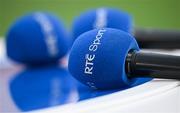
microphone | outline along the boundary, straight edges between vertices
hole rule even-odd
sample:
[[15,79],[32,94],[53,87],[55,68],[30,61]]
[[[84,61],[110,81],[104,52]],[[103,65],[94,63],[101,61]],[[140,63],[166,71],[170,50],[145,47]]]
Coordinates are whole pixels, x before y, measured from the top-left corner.
[[152,29],[135,29],[134,36],[135,36],[138,43],[141,48],[145,48],[154,49],[158,48],[159,49],[179,49],[180,47],[179,43],[180,41],[180,31],[178,30],[168,30]]
[[160,49],[175,49],[180,48],[179,41],[180,43],[180,31],[178,30],[171,30],[151,29],[142,29],[134,28],[134,24],[133,17],[129,14],[123,11],[117,9],[109,8],[97,8],[99,9],[95,9],[87,11],[83,13],[78,17],[77,16],[74,20],[72,29],[73,35],[74,40],[81,34],[87,31],[97,28],[105,28],[103,27],[114,28],[119,29],[132,34],[136,39],[140,47],[141,48]]
[[74,19],[72,27],[72,31],[74,40],[80,35],[83,33],[93,29],[98,29],[107,27],[110,28],[114,28],[122,30],[126,32],[131,33],[133,32],[133,21],[132,16],[127,13],[126,12],[111,8],[97,8],[99,9],[94,9],[83,12],[82,14]]
[[62,22],[55,16],[49,13],[41,12],[36,12],[28,14],[27,14],[17,19],[11,26],[6,36],[6,44],[7,54],[12,60],[29,65],[39,65],[52,63],[56,62],[61,58],[65,56],[68,51],[69,47],[69,41],[67,33]]
[[95,89],[112,89],[126,87],[133,87],[136,82],[138,82],[138,78],[150,79],[153,78],[176,79],[180,79],[180,56],[176,56],[160,54],[154,53],[142,52],[139,48],[135,38],[128,33],[121,30],[109,28],[103,28],[101,29],[95,29],[82,34],[75,41],[71,49],[69,60],[68,68],[71,74],[77,79],[81,82]]

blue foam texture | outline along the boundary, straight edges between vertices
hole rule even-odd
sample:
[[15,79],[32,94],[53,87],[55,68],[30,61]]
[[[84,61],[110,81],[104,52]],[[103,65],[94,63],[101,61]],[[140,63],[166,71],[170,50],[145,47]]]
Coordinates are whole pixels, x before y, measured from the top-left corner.
[[[77,79],[84,84],[85,84],[95,89],[112,89],[126,87],[132,87],[137,83],[143,83],[151,79],[147,78],[149,79],[141,78],[135,78],[129,79],[126,74],[125,69],[125,60],[127,55],[130,50],[134,50],[138,51],[140,49],[139,48],[135,39],[130,34],[120,30],[109,28],[105,28],[103,29],[97,29],[89,31],[79,36],[74,43],[71,50],[69,58],[69,62],[68,67],[71,74]],[[97,48],[92,50],[93,46],[91,46],[94,42],[98,43]],[[87,60],[87,53],[89,56],[89,60]],[[88,67],[90,71],[86,71]],[[98,42],[97,40],[97,36],[99,40]]]
[[38,68],[29,68],[19,73],[14,77],[10,83],[10,90],[11,96],[15,104],[20,110],[24,111],[28,111],[32,110],[45,108],[69,103],[71,98],[71,96],[74,90],[76,90],[76,85],[66,70],[57,66],[46,66],[44,67],[42,66]]
[[[30,111],[44,108],[48,108],[54,106],[58,106],[70,103],[74,103],[88,99],[89,99],[109,94],[120,91],[124,91],[132,87],[114,89],[112,90],[94,90],[82,84],[73,78],[67,70],[56,65],[45,65],[47,66],[42,66],[34,68],[28,68],[24,70],[21,72],[15,73],[15,74],[12,80],[10,81],[9,86],[10,96],[15,106],[17,106],[19,110],[24,111]],[[138,80],[138,81],[139,82],[135,84],[137,85],[141,84],[142,81]]]
[[[82,14],[74,19],[72,29],[73,36],[73,40],[75,40],[78,36],[87,31],[94,29],[96,25],[95,24],[97,23],[102,24],[101,28],[102,27],[114,28],[118,29],[123,30],[123,31],[131,33],[133,28],[133,20],[132,16],[125,12],[121,10],[110,8],[100,8],[98,9],[94,9],[83,12]],[[105,23],[103,26],[103,21]],[[102,14],[103,12],[104,14],[104,15]],[[98,11],[101,10],[103,11]],[[99,17],[98,15],[99,13]]]
[[26,65],[42,64],[54,62],[66,55],[67,52],[69,48],[69,38],[64,26],[60,19],[59,19],[55,16],[49,13],[41,12],[34,12],[21,17],[16,20],[11,26],[8,32],[7,33],[6,39],[7,51],[7,55],[12,59],[18,62],[28,64]]

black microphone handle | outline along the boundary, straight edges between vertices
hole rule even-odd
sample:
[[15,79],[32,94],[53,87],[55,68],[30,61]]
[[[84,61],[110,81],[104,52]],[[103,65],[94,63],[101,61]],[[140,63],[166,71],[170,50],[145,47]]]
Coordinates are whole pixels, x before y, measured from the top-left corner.
[[146,52],[138,51],[132,51],[134,52],[129,52],[126,58],[126,72],[129,78],[130,77],[151,77],[156,78],[173,79],[179,79],[180,81],[180,56],[167,55],[163,54]]
[[138,43],[140,48],[144,48],[159,49],[179,49],[180,47],[180,30],[168,30],[152,29],[135,29],[134,35]]

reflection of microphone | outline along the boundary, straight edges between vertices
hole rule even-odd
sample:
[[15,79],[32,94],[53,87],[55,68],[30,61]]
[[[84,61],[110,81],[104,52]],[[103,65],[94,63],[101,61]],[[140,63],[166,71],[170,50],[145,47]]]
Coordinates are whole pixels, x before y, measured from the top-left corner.
[[163,49],[167,48],[171,49],[176,48],[180,48],[180,43],[179,45],[180,39],[180,31],[176,30],[163,30],[139,29],[133,29],[133,18],[127,13],[116,9],[106,8],[100,8],[98,9],[92,10],[85,12],[78,17],[74,20],[73,25],[72,32],[73,30],[73,36],[74,40],[80,35],[85,32],[96,28],[103,28],[105,27],[110,28],[114,28],[134,34],[134,36],[137,40],[138,44],[139,44],[140,48],[156,48]]
[[104,29],[96,29],[85,33],[81,35],[77,39],[74,43],[70,54],[69,61],[69,70],[74,77],[83,83],[95,89],[107,89],[125,87],[132,86],[139,80],[135,77],[150,77],[170,79],[180,79],[180,57],[176,56],[166,55],[151,53],[145,53],[139,50],[138,46],[135,40],[132,36],[127,33],[120,30],[114,29],[106,28]]
[[21,63],[24,63],[29,65],[50,63],[55,62],[61,58],[64,57],[68,50],[68,37],[63,25],[56,17],[50,14],[46,13],[39,12],[35,12],[24,16],[20,18],[12,25],[7,34],[7,40],[6,38],[7,48],[7,55],[12,59]]
[[50,65],[52,66],[44,66],[33,68],[29,68],[19,73],[14,77],[10,83],[10,89],[11,97],[13,100],[16,106],[22,111],[29,111],[39,109],[46,108],[54,106],[61,105],[73,102],[75,102],[79,99],[75,97],[79,96],[78,95],[74,90],[76,91],[76,85],[74,81],[67,70],[63,68],[61,68],[55,65]]

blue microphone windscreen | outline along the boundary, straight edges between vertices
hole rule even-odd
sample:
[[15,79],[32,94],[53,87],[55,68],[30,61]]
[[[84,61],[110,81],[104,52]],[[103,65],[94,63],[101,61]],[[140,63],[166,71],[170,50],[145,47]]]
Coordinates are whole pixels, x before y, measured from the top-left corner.
[[73,23],[72,31],[73,33],[73,39],[75,40],[78,36],[87,31],[97,28],[105,28],[103,27],[114,28],[119,29],[124,31],[127,32],[131,33],[133,28],[133,24],[131,15],[123,11],[117,9],[109,8],[100,8],[98,9],[90,10],[83,13],[78,17],[76,17]]
[[19,18],[10,28],[7,34],[6,41],[7,49],[7,53],[10,58],[21,63],[30,64],[35,64],[48,63],[55,62],[66,54],[69,48],[69,41],[67,33],[63,25],[59,19],[53,15],[52,15],[48,13],[36,12],[24,16]]
[[[103,28],[105,29],[98,29],[92,30],[81,35],[80,35],[74,43],[71,50],[69,58],[69,62],[68,67],[71,74],[77,79],[81,82],[95,89],[111,89],[116,88],[129,87],[134,86],[135,82],[136,84],[139,78],[135,78],[129,79],[126,74],[125,69],[125,63],[126,57],[128,53],[130,50],[134,50],[138,51],[140,49],[139,48],[135,39],[129,34],[123,31],[115,29],[107,28]],[[145,81],[141,79],[140,81]]]

